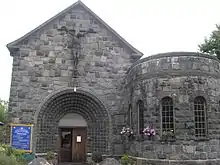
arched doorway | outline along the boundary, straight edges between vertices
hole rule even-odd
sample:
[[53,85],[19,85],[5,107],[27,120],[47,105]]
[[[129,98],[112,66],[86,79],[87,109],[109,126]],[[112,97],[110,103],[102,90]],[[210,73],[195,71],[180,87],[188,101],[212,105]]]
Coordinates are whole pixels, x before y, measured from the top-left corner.
[[[63,125],[64,127],[71,117],[76,118],[77,115],[80,116],[82,124],[87,125],[86,130],[87,134],[86,135],[87,139],[86,148],[87,153],[98,152],[105,154],[109,154],[110,142],[109,136],[110,126],[110,118],[107,111],[102,103],[99,99],[93,95],[87,92],[80,90],[76,92],[72,89],[67,89],[60,91],[53,94],[44,101],[35,115],[35,126],[36,124],[35,133],[35,141],[36,153],[45,153],[49,151],[53,151],[57,150],[57,135],[60,135],[59,128]],[[68,123],[69,125],[71,124],[75,128],[73,120],[72,123]]]
[[59,130],[59,140],[58,138],[59,155],[58,153],[60,163],[61,162],[85,162],[86,160],[86,153],[87,133],[87,123],[85,119],[80,115],[75,113],[68,113],[61,118],[58,124]]

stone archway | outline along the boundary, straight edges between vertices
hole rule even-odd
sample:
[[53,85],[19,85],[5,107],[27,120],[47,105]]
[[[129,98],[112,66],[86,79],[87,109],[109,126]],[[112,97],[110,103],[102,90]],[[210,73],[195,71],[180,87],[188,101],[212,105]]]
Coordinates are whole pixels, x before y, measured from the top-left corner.
[[55,93],[48,97],[46,99],[40,106],[40,108],[36,111],[35,118],[35,149],[36,153],[44,153],[52,150],[52,151],[56,150],[56,138],[55,138],[58,133],[58,126],[60,121],[66,114],[70,113],[74,113],[78,114],[83,117],[86,121],[88,125],[87,129],[87,137],[89,137],[87,144],[87,150],[89,153],[98,151],[105,154],[109,154],[110,142],[109,138],[110,132],[110,117],[108,112],[100,100],[96,97],[90,93],[81,90],[77,90],[76,92],[72,89],[65,89]]

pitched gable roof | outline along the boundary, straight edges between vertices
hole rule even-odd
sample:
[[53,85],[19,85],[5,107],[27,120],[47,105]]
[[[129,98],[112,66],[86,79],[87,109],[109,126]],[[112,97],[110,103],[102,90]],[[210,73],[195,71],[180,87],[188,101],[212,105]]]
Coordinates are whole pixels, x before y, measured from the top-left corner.
[[111,32],[120,40],[129,48],[133,51],[135,52],[133,53],[139,56],[141,56],[144,54],[135,48],[130,44],[123,38],[114,30],[98,16],[91,10],[82,2],[79,0],[78,1],[69,7],[62,11],[56,15],[39,26],[33,30],[26,34],[20,38],[8,44],[7,43],[7,47],[11,53],[14,49],[18,49],[17,44],[18,44],[34,33],[47,25],[54,20],[63,15],[73,8],[79,5],[81,6],[96,19],[102,24],[103,24],[105,28],[109,30]]

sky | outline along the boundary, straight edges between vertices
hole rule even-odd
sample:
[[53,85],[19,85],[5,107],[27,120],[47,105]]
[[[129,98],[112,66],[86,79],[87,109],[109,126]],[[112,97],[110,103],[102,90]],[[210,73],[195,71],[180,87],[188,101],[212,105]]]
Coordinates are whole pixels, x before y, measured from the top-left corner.
[[[198,51],[198,44],[202,43],[205,37],[210,35],[211,31],[215,29],[215,24],[220,24],[220,12],[219,8],[220,4],[220,0],[80,0],[85,4],[131,44],[139,50],[144,53],[144,57],[159,53],[175,51]],[[0,79],[0,98],[4,100],[8,100],[10,91],[12,64],[12,58],[5,45],[19,38],[77,1],[75,0],[0,0]]]

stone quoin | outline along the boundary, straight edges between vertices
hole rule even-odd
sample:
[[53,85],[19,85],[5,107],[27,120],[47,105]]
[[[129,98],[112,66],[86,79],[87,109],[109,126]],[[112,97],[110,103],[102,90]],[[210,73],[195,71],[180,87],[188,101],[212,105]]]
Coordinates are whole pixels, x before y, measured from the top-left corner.
[[[220,131],[220,64],[218,59],[209,55],[191,52],[173,52],[154,55],[141,59],[143,54],[132,46],[118,34],[84,4],[80,0],[71,6],[22,37],[7,45],[13,60],[9,107],[11,122],[26,124],[34,124],[33,141],[33,153],[45,153],[49,151],[57,151],[60,162],[81,162],[86,161],[86,156],[90,153],[99,152],[106,155],[121,155],[126,152],[144,164],[148,162],[160,164],[209,164],[219,164],[220,154],[219,139]],[[120,134],[123,127],[133,128],[134,136],[131,140],[124,140]],[[150,125],[155,129],[156,135],[147,139],[142,132],[145,127]]]

